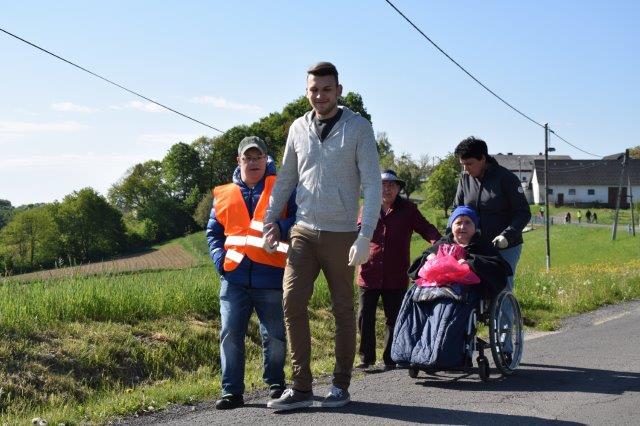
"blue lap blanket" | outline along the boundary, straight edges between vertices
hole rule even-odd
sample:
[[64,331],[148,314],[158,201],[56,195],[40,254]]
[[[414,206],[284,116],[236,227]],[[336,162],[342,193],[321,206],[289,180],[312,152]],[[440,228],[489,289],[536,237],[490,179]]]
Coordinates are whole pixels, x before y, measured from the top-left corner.
[[396,363],[415,364],[421,367],[435,370],[451,368],[462,368],[465,364],[465,344],[471,336],[467,336],[467,326],[470,313],[477,304],[480,298],[480,291],[473,286],[453,285],[445,287],[419,287],[414,284],[407,292],[404,299],[396,321],[391,351],[391,357]]

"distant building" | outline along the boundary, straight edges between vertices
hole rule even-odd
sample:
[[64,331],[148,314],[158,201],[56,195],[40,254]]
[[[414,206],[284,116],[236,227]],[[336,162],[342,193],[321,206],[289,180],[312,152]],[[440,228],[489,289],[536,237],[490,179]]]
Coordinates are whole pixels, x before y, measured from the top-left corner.
[[[615,207],[621,169],[621,160],[618,155],[604,158],[616,157],[616,159],[590,160],[559,160],[555,159],[548,161],[549,199],[550,204],[559,205],[591,206],[595,205]],[[533,175],[531,179],[531,189],[534,203],[539,204],[544,203],[544,190],[545,186],[544,173],[544,159],[535,159],[534,164]],[[640,160],[630,159],[627,166],[630,174],[631,188],[635,204],[640,198]],[[625,174],[622,189],[621,208],[628,208],[629,204],[626,172]]]
[[[525,191],[525,194],[529,203],[533,203],[534,199],[530,182],[532,178],[534,169],[534,161],[537,160],[544,159],[544,155],[540,152],[538,155],[518,154],[509,153],[505,154],[499,153],[493,156],[501,166],[505,167],[518,176]],[[571,160],[571,156],[559,155],[550,155],[548,159],[565,160]]]

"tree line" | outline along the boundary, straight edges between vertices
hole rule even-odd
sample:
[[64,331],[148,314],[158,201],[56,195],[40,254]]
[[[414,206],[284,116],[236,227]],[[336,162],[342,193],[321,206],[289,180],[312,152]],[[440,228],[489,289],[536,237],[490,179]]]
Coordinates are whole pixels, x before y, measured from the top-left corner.
[[[306,98],[302,96],[288,104],[279,112],[274,112],[249,125],[236,126],[216,137],[201,137],[189,143],[179,142],[171,146],[162,160],[150,160],[135,165],[128,169],[122,178],[113,184],[105,197],[89,187],[78,190],[53,203],[28,205],[15,207],[7,200],[0,200],[0,271],[6,274],[26,272],[31,270],[71,265],[100,260],[203,229],[206,225],[212,203],[211,188],[229,182],[237,163],[237,144],[244,136],[257,135],[266,141],[272,157],[279,163],[282,156],[289,128],[295,119],[311,109]],[[394,168],[401,179],[407,181],[406,196],[410,195],[422,185],[434,168],[426,154],[415,161],[409,154],[396,155],[386,134],[380,133],[376,137],[382,168]],[[339,102],[372,121],[360,95],[351,91]]]

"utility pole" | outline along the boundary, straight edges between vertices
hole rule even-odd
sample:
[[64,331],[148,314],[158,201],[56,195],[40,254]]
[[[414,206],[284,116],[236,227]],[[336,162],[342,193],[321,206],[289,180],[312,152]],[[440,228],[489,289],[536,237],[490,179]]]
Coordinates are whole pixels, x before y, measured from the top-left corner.
[[616,239],[616,235],[618,219],[619,212],[622,195],[622,187],[624,179],[624,174],[629,153],[629,149],[626,149],[622,162],[622,166],[621,170],[616,201],[616,205],[614,217],[614,221],[612,229],[612,241]]
[[[636,237],[635,236],[635,227],[634,208],[632,191],[631,174],[631,167],[630,161],[629,161],[627,173],[628,193],[629,202],[631,213],[631,218],[632,236]],[[627,148],[626,152],[627,158],[628,156],[628,150]]]
[[545,191],[545,221],[546,255],[546,269],[548,273],[550,270],[550,222],[549,197],[548,163],[549,139],[549,132],[548,123],[546,123],[544,127],[545,131],[545,154],[544,169]]
[[520,182],[522,185],[522,160],[520,156],[519,158],[519,176]]

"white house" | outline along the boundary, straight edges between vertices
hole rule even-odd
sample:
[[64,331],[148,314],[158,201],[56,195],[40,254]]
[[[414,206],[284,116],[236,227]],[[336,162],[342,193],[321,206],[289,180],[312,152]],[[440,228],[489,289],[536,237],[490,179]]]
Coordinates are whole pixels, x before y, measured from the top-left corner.
[[[592,160],[573,160],[567,159],[559,160],[548,160],[549,196],[549,203],[554,205],[597,206],[597,205],[615,207],[622,164],[620,159]],[[630,190],[634,198],[634,204],[640,201],[640,160],[630,159],[623,178],[621,208],[627,208],[630,200],[627,196]],[[531,179],[531,189],[534,203],[539,204],[544,203],[544,160],[535,159],[534,164],[533,175]],[[628,187],[627,171],[629,174],[632,188]]]
[[[534,200],[530,182],[533,175],[534,165],[534,160],[544,159],[544,155],[541,153],[537,155],[519,154],[508,153],[506,154],[498,153],[493,156],[501,166],[505,167],[519,177],[520,180],[525,191],[525,194],[529,203],[535,202]],[[570,160],[571,156],[559,155],[549,155],[550,159],[564,160],[566,159]]]

